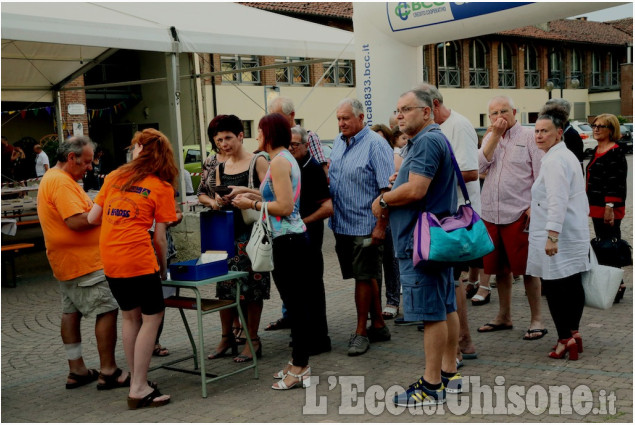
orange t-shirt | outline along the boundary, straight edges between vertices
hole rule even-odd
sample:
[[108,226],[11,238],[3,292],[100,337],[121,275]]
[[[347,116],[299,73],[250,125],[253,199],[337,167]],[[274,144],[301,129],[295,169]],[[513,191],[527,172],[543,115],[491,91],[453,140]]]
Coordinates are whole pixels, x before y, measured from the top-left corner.
[[66,172],[58,168],[52,167],[43,177],[40,183],[37,200],[37,210],[45,240],[47,256],[55,277],[60,281],[69,280],[103,269],[99,251],[99,225],[84,231],[72,231],[66,224],[64,220],[77,214],[87,213],[91,210],[93,203],[76,181]]
[[154,220],[159,223],[176,221],[174,194],[172,186],[153,175],[148,176],[123,193],[119,188],[126,181],[115,172],[107,176],[99,193],[95,199],[95,203],[103,207],[100,243],[100,250],[106,276],[116,278],[125,278],[151,274],[160,270],[150,236],[148,231],[152,226]]

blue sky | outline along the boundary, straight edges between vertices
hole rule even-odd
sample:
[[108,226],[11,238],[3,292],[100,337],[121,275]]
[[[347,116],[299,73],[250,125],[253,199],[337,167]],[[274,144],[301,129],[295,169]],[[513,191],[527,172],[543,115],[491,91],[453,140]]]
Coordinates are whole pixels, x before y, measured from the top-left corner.
[[607,21],[620,19],[628,17],[633,17],[633,2],[628,4],[614,7],[606,9],[588,13],[581,15],[575,16],[586,16],[588,20],[597,21]]

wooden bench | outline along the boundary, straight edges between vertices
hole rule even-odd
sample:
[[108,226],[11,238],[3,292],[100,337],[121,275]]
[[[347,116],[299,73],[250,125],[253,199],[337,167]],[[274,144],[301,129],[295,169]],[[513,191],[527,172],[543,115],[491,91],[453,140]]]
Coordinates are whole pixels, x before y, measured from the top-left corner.
[[15,218],[19,220],[21,220],[22,217],[31,216],[35,216],[38,214],[37,211],[21,213],[19,214],[6,214],[10,211],[7,211],[3,212],[3,217],[6,218]]
[[[26,249],[33,248],[35,245],[32,243],[17,243],[15,244],[7,245],[3,245],[1,250],[4,255],[6,252],[6,257],[3,259],[8,259],[10,264],[12,268],[12,283],[9,287],[16,288],[16,279],[15,258],[21,251]],[[3,281],[7,279],[5,278]]]
[[31,220],[17,221],[16,224],[18,226],[22,226],[39,225],[40,223],[39,219],[35,219]]

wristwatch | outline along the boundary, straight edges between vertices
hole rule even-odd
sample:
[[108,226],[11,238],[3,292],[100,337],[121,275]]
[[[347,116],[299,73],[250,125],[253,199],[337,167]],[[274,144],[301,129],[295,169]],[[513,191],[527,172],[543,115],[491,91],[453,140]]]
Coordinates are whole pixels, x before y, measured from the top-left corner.
[[550,241],[554,243],[558,243],[558,237],[554,237],[554,236],[549,235],[547,236]]
[[389,207],[389,206],[383,198],[383,194],[382,194],[379,199],[379,204],[381,208],[386,209]]
[[613,208],[614,208],[614,203],[606,203],[605,205],[608,207]]

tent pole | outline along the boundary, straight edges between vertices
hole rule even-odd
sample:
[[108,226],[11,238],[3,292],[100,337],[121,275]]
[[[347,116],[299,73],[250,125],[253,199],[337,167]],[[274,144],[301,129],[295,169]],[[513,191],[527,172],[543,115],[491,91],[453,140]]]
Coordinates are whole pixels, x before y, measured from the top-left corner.
[[172,145],[176,147],[175,154],[175,158],[179,171],[179,180],[178,189],[179,191],[178,202],[183,203],[186,199],[185,182],[182,170],[184,169],[181,117],[180,100],[179,57],[180,45],[174,29],[173,34],[174,39],[172,52],[166,53],[166,69],[167,79],[168,101],[171,133],[170,138]]
[[56,104],[55,113],[57,122],[58,142],[60,145],[64,140],[63,123],[62,119],[61,102],[61,94],[58,90],[54,93],[54,97],[56,100],[57,106]]

